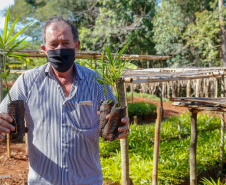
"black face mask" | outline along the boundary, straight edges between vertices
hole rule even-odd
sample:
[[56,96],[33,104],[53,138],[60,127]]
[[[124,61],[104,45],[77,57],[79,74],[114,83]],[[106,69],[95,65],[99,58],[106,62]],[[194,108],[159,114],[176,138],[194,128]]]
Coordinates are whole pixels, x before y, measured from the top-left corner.
[[62,49],[56,49],[47,51],[48,56],[48,60],[53,67],[59,72],[65,72],[69,70],[73,64],[75,59],[75,53],[74,49],[71,49],[66,48]]

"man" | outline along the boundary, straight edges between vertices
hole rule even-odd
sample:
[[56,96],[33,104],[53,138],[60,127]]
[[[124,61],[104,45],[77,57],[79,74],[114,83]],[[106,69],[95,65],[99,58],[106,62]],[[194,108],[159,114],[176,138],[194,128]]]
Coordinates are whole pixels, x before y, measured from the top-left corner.
[[[42,35],[43,44],[41,47],[48,57],[48,63],[37,68],[27,71],[20,76],[14,84],[10,91],[13,100],[24,100],[25,108],[25,115],[27,126],[29,129],[28,135],[29,155],[29,165],[28,184],[45,184],[43,185],[52,184],[57,185],[84,184],[88,185],[95,184],[102,184],[103,180],[99,156],[99,134],[98,130],[99,124],[99,116],[96,114],[100,105],[100,100],[104,98],[104,94],[101,85],[97,84],[94,77],[96,73],[84,67],[74,63],[75,56],[80,44],[78,37],[77,29],[69,21],[65,20],[61,17],[53,17],[47,21],[43,28]],[[5,134],[15,129],[10,123],[12,119],[7,113],[7,105],[9,101],[7,96],[1,104],[0,111],[5,113],[0,113],[0,136],[2,140]],[[129,123],[129,119],[126,117],[121,120],[126,125],[119,128],[119,139],[126,137]],[[114,98],[112,91],[108,88],[108,99]],[[92,102],[92,105],[83,105],[84,101]]]

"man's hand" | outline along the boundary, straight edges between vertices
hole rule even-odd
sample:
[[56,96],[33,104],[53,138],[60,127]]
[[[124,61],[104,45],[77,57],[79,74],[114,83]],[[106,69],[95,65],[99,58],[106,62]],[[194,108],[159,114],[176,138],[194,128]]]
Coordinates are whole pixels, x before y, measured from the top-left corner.
[[[118,128],[119,134],[117,138],[118,139],[126,138],[128,136],[129,132],[130,119],[127,117],[123,117],[121,120],[121,122],[125,124],[124,126]],[[106,117],[106,119],[109,119],[110,114],[109,113]],[[100,111],[97,111],[97,113],[100,117]]]
[[11,131],[15,130],[15,127],[9,123],[13,122],[13,119],[6,113],[0,113],[0,140],[1,140],[5,139],[5,135]]

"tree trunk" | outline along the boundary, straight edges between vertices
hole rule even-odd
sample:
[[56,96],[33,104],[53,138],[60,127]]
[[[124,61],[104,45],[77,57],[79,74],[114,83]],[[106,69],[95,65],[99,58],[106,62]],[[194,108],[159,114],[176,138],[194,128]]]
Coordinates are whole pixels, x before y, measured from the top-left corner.
[[162,109],[163,111],[162,107],[158,107],[157,110],[157,118],[155,128],[155,134],[154,147],[153,162],[153,166],[152,181],[152,185],[158,185],[158,165],[159,153],[160,137],[160,129],[162,117]]
[[[122,175],[121,179],[122,181],[122,185],[130,185],[129,170],[129,161],[128,148],[129,150],[128,143],[128,137],[127,137],[123,139],[120,139],[121,153],[121,159],[122,171]],[[121,106],[127,106],[126,91],[125,84],[121,82],[119,82],[119,101]],[[126,115],[128,116],[128,109],[127,107]]]
[[223,11],[222,12],[224,5],[224,0],[219,0],[219,9],[220,13],[219,18],[220,22],[221,34],[221,41],[222,47],[221,45],[222,53],[222,61],[223,67],[226,67],[226,33],[225,28],[223,22],[224,22]]
[[195,111],[191,109],[190,111],[191,113],[191,117],[190,115],[191,121],[191,134],[190,151],[190,185],[197,185],[197,181],[196,166],[196,155],[197,139],[197,112],[195,112]]

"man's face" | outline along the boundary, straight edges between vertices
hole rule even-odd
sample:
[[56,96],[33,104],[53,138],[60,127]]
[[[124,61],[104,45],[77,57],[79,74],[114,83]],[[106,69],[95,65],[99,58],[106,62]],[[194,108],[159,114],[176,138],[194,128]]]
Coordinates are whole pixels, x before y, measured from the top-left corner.
[[75,55],[80,45],[80,41],[78,41],[75,43],[73,39],[73,35],[70,26],[63,22],[54,22],[47,27],[46,32],[46,40],[45,47],[43,44],[41,47],[47,55],[47,51],[49,50],[58,49],[68,48],[73,49],[75,48]]

